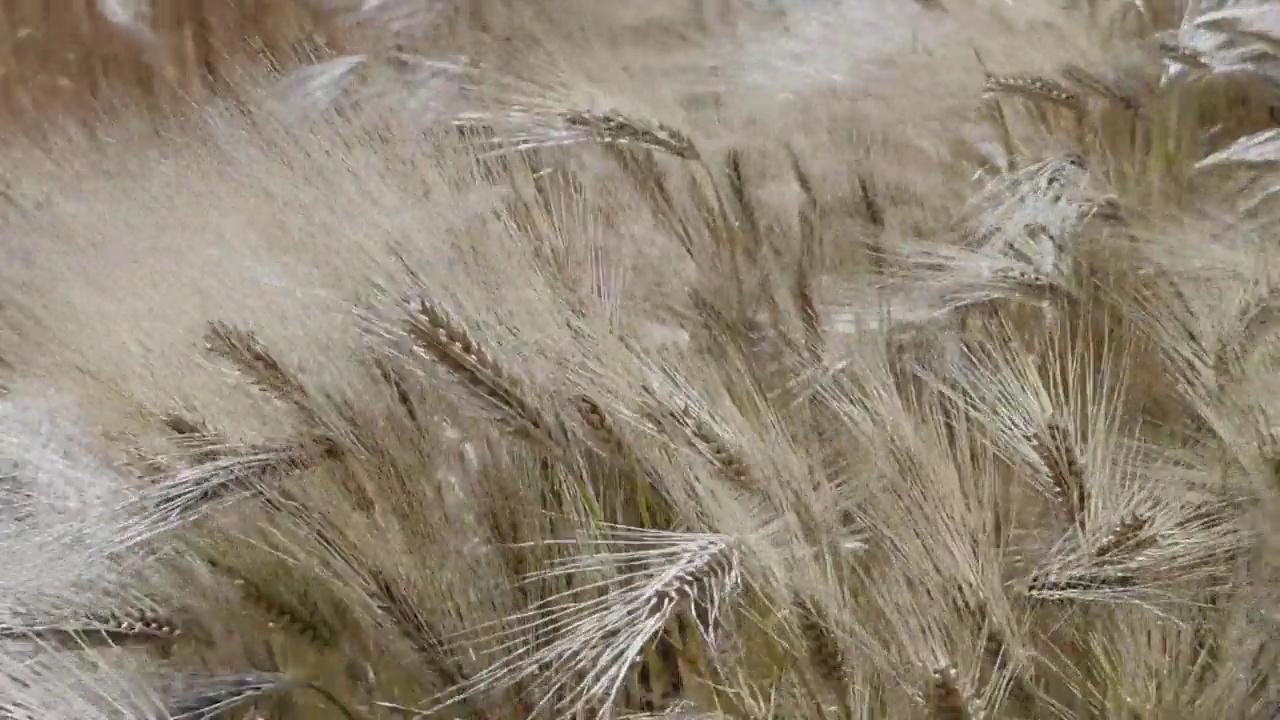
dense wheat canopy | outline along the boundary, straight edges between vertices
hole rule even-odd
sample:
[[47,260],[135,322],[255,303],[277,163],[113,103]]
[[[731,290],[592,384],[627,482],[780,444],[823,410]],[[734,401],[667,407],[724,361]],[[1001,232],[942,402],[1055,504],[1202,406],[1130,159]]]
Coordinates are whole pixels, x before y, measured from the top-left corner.
[[662,0],[616,4],[587,0],[4,0],[0,12],[0,543],[0,716],[25,719],[694,720],[1272,720],[1280,714],[1280,183],[1280,2],[1217,0]]

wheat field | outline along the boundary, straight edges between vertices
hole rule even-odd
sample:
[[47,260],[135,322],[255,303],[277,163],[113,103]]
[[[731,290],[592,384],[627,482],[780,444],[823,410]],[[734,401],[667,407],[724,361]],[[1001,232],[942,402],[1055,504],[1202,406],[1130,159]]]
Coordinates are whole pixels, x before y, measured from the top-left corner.
[[1257,0],[667,0],[614,4],[581,0],[5,0],[0,6],[0,528],[0,719],[111,720],[1274,720],[1280,717],[1280,254],[1280,3]]

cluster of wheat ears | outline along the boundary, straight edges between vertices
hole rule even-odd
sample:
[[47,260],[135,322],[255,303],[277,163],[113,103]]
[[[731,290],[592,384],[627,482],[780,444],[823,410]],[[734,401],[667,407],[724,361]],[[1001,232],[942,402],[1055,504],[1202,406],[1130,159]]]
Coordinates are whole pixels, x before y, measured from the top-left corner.
[[173,3],[5,1],[0,46],[0,573],[0,718],[595,720],[652,717],[722,720],[1272,720],[1280,711],[1280,266],[1280,4],[1269,2],[808,0],[606,7],[577,0]]

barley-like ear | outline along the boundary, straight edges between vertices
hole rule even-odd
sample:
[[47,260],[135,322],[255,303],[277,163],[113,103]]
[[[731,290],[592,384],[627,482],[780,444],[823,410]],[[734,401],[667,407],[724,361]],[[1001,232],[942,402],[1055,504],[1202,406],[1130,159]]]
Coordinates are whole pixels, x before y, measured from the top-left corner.
[[825,681],[837,692],[845,691],[848,682],[844,656],[839,642],[829,627],[822,619],[812,604],[802,598],[797,598],[795,602],[798,618],[798,627],[809,657],[809,661]]
[[[631,146],[650,149],[688,160],[697,160],[701,157],[691,139],[682,132],[661,122],[645,120],[616,111],[598,111],[511,105],[501,113],[469,113],[458,116],[453,122],[456,127],[468,129],[477,126],[494,128],[493,139],[487,143],[498,153],[505,151],[526,152],[546,148],[588,144]],[[502,133],[502,126],[512,127],[514,132],[507,134]]]
[[407,330],[418,351],[444,368],[474,396],[518,432],[541,441],[554,448],[560,435],[554,421],[546,417],[528,398],[529,391],[522,380],[502,366],[466,328],[439,305],[424,298],[409,306]]
[[231,362],[255,384],[279,400],[296,408],[304,418],[317,428],[322,425],[309,394],[299,379],[271,354],[252,331],[241,329],[219,321],[210,322],[206,336],[207,350]]
[[48,624],[16,625],[0,625],[0,639],[33,639],[53,645],[74,649],[86,647],[163,644],[170,642],[181,635],[181,631],[172,619],[160,613],[140,609],[118,612],[92,613],[73,621]]
[[183,524],[248,495],[257,494],[279,483],[283,478],[307,471],[330,459],[332,455],[329,447],[321,445],[292,443],[279,445],[247,445],[237,449],[227,448],[208,460],[179,470],[144,490],[140,498],[145,512],[140,530],[148,536]]
[[984,87],[984,92],[989,95],[1016,95],[1035,102],[1046,102],[1064,107],[1077,112],[1083,108],[1079,95],[1060,83],[1051,79],[1037,76],[998,76],[992,75],[987,77]]
[[[570,589],[545,600],[502,623],[476,630],[493,633],[484,640],[503,647],[503,659],[472,678],[459,695],[452,695],[435,707],[444,707],[457,700],[531,680],[546,688],[533,712],[545,710],[568,714],[613,706],[643,650],[663,632],[676,614],[692,613],[701,639],[710,646],[717,646],[721,614],[740,587],[741,577],[736,543],[730,538],[713,534],[683,533],[605,526],[596,539],[562,541],[583,548],[584,552],[564,558],[530,579],[583,578]],[[545,642],[530,642],[534,638],[546,638]]]
[[1138,111],[1141,107],[1140,101],[1114,84],[1078,65],[1071,64],[1062,69],[1062,75],[1067,81],[1079,87],[1100,97],[1104,98],[1129,111]]
[[599,112],[585,111],[567,111],[562,114],[563,121],[570,127],[582,129],[590,133],[594,141],[612,144],[631,144],[658,150],[683,159],[696,161],[700,159],[700,155],[692,140],[684,132],[659,121],[646,121],[614,111]]
[[1084,530],[1088,500],[1084,466],[1070,431],[1058,420],[1050,419],[1033,440],[1033,445],[1054,490],[1055,498],[1062,508],[1064,517],[1068,523]]
[[1102,561],[1110,563],[1122,561],[1121,554],[1135,556],[1152,546],[1156,540],[1154,536],[1145,534],[1152,524],[1152,518],[1149,514],[1134,513],[1125,518],[1110,532],[1102,540],[1092,552],[1093,556]]

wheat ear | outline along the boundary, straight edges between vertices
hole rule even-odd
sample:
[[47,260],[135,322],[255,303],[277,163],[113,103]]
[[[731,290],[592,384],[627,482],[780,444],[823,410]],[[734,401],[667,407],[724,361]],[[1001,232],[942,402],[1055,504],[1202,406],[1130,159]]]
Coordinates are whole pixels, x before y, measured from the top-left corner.
[[213,321],[209,325],[206,335],[206,348],[212,353],[229,361],[253,383],[280,401],[292,406],[315,428],[323,426],[318,412],[302,382],[277,359],[260,341],[254,332],[229,325],[219,321]]
[[823,621],[815,607],[804,598],[797,598],[795,602],[798,619],[798,628],[806,649],[810,662],[824,680],[836,691],[842,691],[847,685],[848,680],[845,670],[845,658],[839,642],[827,623]]
[[1134,556],[1151,547],[1155,542],[1155,537],[1145,533],[1152,525],[1152,516],[1145,514],[1135,513],[1126,517],[1110,532],[1105,536],[1091,554],[1096,558],[1109,564],[1120,560],[1119,555],[1124,554]]
[[565,111],[561,116],[566,125],[588,131],[596,141],[605,143],[632,144],[655,149],[686,160],[700,160],[700,155],[695,144],[686,134],[671,126],[659,121],[644,121],[617,111],[596,112],[588,111]]
[[714,416],[691,403],[667,396],[665,404],[658,394],[650,389],[649,394],[654,400],[648,416],[659,427],[673,425],[687,434],[700,454],[707,458],[730,482],[743,487],[755,487],[755,474],[750,465],[725,435],[717,427]]
[[1004,76],[988,75],[984,87],[984,92],[988,95],[1013,95],[1023,97],[1034,102],[1047,102],[1079,112],[1083,107],[1080,96],[1061,83],[1048,78],[1033,76]]
[[1141,104],[1135,97],[1121,90],[1111,83],[1078,65],[1071,64],[1062,69],[1062,75],[1065,80],[1087,91],[1113,102],[1127,110],[1133,112],[1140,110]]
[[825,343],[821,317],[815,296],[814,269],[819,265],[819,232],[818,221],[819,207],[813,181],[802,165],[794,149],[788,145],[787,150],[793,173],[804,199],[798,211],[800,250],[794,282],[794,291],[805,329],[807,344],[813,359],[818,360],[823,356]]
[[1085,469],[1069,430],[1057,419],[1049,419],[1041,431],[1033,440],[1033,445],[1053,490],[1054,497],[1062,509],[1064,517],[1069,524],[1084,531],[1086,519],[1085,514],[1088,503]]
[[441,306],[425,299],[420,299],[410,305],[407,330],[417,349],[423,356],[439,364],[485,405],[519,433],[541,441],[554,448],[562,434],[556,431],[556,425],[529,401],[524,382],[502,366],[468,330]]
[[246,445],[234,450],[229,448],[205,462],[178,470],[143,491],[139,499],[144,509],[142,529],[149,534],[166,530],[198,518],[217,508],[234,502],[246,496],[261,494],[287,477],[307,471],[330,459],[331,453],[328,447],[302,443],[288,443],[279,445]]
[[[692,608],[698,619],[698,631],[707,644],[715,647],[721,611],[741,582],[736,542],[725,536],[699,533],[679,533],[604,525],[598,540],[562,541],[566,544],[613,548],[569,556],[529,579],[562,579],[583,574],[596,577],[542,601],[504,622],[487,625],[480,630],[497,629],[488,639],[497,642],[506,652],[504,658],[471,679],[464,691],[446,698],[433,709],[443,708],[462,697],[511,686],[527,679],[540,679],[548,688],[532,711],[550,710],[570,714],[613,705],[645,647],[658,638],[676,614]],[[532,637],[548,637],[546,643],[530,642]]]
[[35,639],[56,645],[73,648],[160,643],[169,643],[182,634],[176,623],[166,615],[151,611],[136,609],[118,612],[90,613],[72,622],[49,624],[17,625],[0,625],[0,639]]

